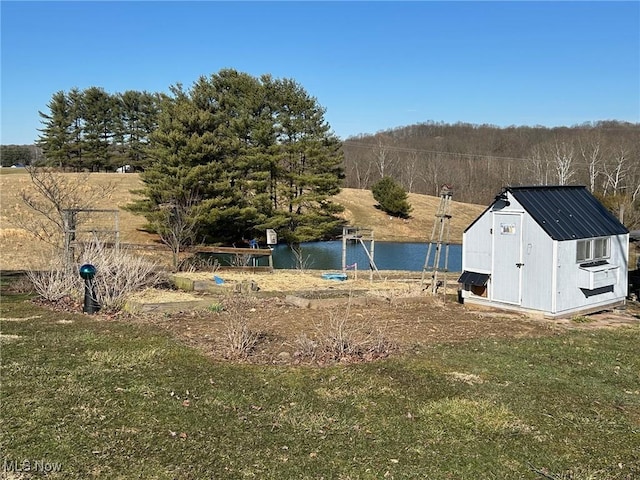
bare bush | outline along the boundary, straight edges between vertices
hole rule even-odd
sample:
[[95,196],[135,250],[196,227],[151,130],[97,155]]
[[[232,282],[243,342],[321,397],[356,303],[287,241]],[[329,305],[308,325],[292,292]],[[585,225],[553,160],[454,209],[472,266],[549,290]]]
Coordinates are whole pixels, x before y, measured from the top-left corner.
[[137,291],[157,285],[162,281],[163,275],[158,269],[156,264],[143,257],[135,255],[123,248],[107,248],[101,243],[96,241],[85,245],[79,257],[79,264],[90,263],[96,267],[97,271],[94,281],[96,295],[102,307],[109,310],[118,310],[123,306],[127,296]]
[[229,266],[238,267],[245,267],[250,265],[253,256],[249,254],[234,254],[229,258],[227,262]]
[[303,249],[298,243],[294,245],[290,245],[289,247],[294,257],[295,265],[295,269],[302,273],[309,269],[313,264],[313,260],[309,254],[305,255]]
[[324,325],[320,326],[320,345],[324,352],[329,354],[333,358],[338,359],[358,353],[360,349],[360,343],[359,341],[360,327],[348,321],[348,313],[344,315],[337,312],[330,312],[328,323]]
[[314,339],[309,337],[306,333],[302,332],[296,337],[294,341],[298,357],[299,356],[305,358],[315,358],[319,346],[318,342]]
[[372,327],[373,322],[362,320],[354,321],[350,315],[350,306],[348,305],[345,312],[337,311],[330,312],[327,321],[316,325],[316,334],[314,338],[310,338],[305,334],[298,335],[295,342],[298,348],[297,354],[299,357],[313,359],[319,361],[368,361],[388,356],[394,347],[385,334],[386,328]]
[[252,330],[249,326],[247,315],[247,311],[252,308],[253,303],[249,300],[242,297],[228,297],[224,302],[224,310],[222,313],[224,320],[224,324],[225,350],[228,357],[233,358],[247,358],[254,350],[260,338],[260,333]]
[[219,270],[220,266],[219,260],[217,258],[209,257],[205,257],[198,255],[192,255],[180,261],[177,266],[177,271],[185,272],[208,271],[215,272]]
[[[134,255],[125,249],[119,248],[108,249],[100,242],[84,243],[84,249],[79,253],[78,264],[91,263],[96,267],[97,272],[93,281],[94,291],[98,301],[103,309],[111,311],[121,309],[128,295],[140,290],[157,285],[162,279],[162,275],[157,269],[155,264],[142,257]],[[50,260],[48,270],[33,270],[26,272],[38,295],[47,301],[56,302],[66,297],[81,299],[84,291],[84,285],[77,267],[68,267],[65,256],[61,255]]]
[[77,272],[66,267],[62,257],[54,257],[47,270],[29,270],[25,273],[32,284],[35,291],[40,297],[48,301],[55,302],[60,300],[65,297],[80,298],[81,294],[82,282]]
[[154,223],[154,227],[162,242],[171,249],[174,269],[178,269],[180,252],[188,245],[192,244],[196,240],[198,214],[202,211],[202,206],[199,204],[201,199],[195,190],[184,190],[181,195],[174,196],[158,206],[156,219]]

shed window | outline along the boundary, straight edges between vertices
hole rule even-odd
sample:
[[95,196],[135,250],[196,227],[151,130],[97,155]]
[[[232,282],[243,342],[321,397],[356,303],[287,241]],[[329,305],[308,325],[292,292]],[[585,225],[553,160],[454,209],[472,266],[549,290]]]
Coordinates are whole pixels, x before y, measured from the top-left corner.
[[581,263],[609,258],[610,254],[610,237],[605,237],[603,238],[596,238],[580,240],[577,241],[577,247],[576,262]]

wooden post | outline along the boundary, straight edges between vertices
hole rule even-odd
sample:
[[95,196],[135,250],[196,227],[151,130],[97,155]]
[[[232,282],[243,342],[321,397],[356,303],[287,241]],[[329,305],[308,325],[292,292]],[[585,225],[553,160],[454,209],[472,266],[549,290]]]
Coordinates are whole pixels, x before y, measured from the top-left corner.
[[[371,261],[370,266],[370,280],[372,283],[373,279],[373,273],[375,262],[374,264],[373,260],[375,257],[374,252],[375,254],[375,243],[373,231],[371,231],[370,248],[370,253],[371,251],[370,258]],[[377,271],[377,266],[376,269]]]
[[76,211],[71,209],[66,209],[64,212],[64,250],[66,267],[71,269],[74,259],[73,242],[76,240]]
[[348,231],[348,227],[343,226],[342,245],[342,272],[346,274],[346,250]]

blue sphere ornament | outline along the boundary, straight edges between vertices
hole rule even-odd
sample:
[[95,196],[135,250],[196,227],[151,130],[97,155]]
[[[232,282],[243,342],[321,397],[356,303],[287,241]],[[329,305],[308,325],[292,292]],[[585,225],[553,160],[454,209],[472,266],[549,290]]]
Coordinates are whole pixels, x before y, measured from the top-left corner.
[[80,267],[79,271],[80,275],[83,279],[88,280],[93,279],[96,273],[96,267],[90,264],[85,264]]

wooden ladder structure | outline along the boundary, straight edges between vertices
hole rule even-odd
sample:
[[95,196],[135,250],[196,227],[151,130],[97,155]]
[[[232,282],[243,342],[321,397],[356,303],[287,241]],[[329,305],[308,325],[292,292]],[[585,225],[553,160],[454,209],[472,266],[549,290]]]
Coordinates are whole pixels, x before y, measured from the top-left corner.
[[[364,250],[369,262],[370,281],[373,281],[373,272],[375,271],[379,278],[379,279],[383,279],[374,261],[374,254],[375,244],[373,230],[368,228],[347,226],[343,226],[342,245],[342,270],[345,274],[347,269],[346,260],[346,250],[347,242],[360,243]],[[366,247],[365,241],[369,241],[369,248]]]
[[[445,296],[446,294],[446,289],[448,265],[450,222],[451,216],[450,212],[451,200],[453,192],[450,186],[444,185],[440,192],[440,203],[437,211],[435,215],[435,220],[423,268],[421,283],[424,288],[426,278],[430,276],[431,280],[430,289],[432,294],[436,294],[439,286],[443,286]],[[445,252],[444,261],[444,266],[440,268],[440,261],[443,244]],[[432,259],[432,250],[435,245],[435,251]]]

